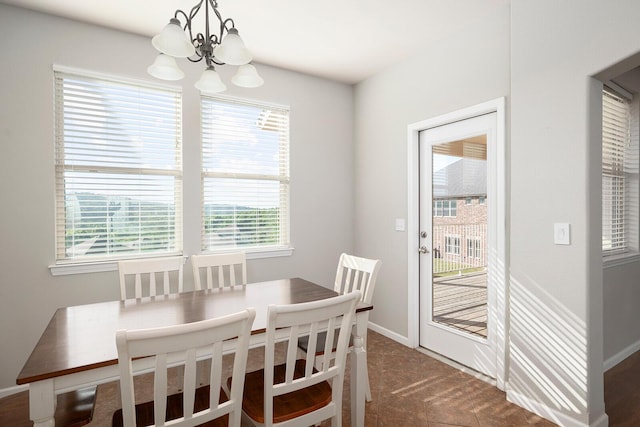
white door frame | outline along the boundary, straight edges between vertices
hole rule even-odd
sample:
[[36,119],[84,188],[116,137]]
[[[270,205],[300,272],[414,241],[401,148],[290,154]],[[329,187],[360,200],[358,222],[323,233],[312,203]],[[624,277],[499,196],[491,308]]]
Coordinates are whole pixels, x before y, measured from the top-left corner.
[[408,125],[408,211],[407,215],[408,301],[408,340],[411,347],[418,348],[419,341],[419,228],[419,131],[455,122],[488,113],[496,112],[497,127],[496,142],[497,191],[495,203],[497,204],[497,233],[496,292],[497,296],[496,307],[496,364],[496,382],[499,389],[504,390],[506,378],[507,315],[506,208],[506,153],[505,149],[506,129],[506,99],[502,97],[473,106]]

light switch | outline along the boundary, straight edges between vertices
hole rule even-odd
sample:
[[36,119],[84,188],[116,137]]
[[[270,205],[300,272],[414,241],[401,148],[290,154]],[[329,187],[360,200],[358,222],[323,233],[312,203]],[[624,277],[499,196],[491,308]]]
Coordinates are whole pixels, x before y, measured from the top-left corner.
[[404,218],[396,218],[395,221],[395,230],[398,231],[405,231],[405,222]]
[[563,245],[570,245],[570,223],[554,223],[554,244]]

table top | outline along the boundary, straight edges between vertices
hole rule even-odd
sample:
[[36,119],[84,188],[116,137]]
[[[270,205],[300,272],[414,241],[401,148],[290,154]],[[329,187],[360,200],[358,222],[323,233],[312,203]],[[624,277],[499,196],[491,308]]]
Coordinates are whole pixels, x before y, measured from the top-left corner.
[[[165,296],[149,297],[136,300],[114,301],[61,308],[56,311],[17,378],[17,384],[23,384],[78,372],[117,364],[117,351],[115,343],[115,332],[119,329],[135,329],[167,326],[193,322],[237,312],[249,307],[255,308],[256,314],[252,329],[253,334],[264,333],[266,326],[267,307],[272,304],[292,304],[329,298],[338,295],[334,291],[300,278],[291,278],[218,289],[187,292]],[[371,304],[358,303],[357,312],[373,309]]]

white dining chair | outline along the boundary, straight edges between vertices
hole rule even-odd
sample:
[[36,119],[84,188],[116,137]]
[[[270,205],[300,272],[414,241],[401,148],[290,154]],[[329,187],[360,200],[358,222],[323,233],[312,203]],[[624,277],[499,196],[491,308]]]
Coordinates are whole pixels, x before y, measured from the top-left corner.
[[191,263],[193,271],[195,291],[203,289],[203,274],[205,280],[204,284],[206,289],[221,288],[225,286],[247,285],[246,260],[246,256],[244,252],[238,252],[234,253],[210,254],[191,255]]
[[[122,409],[115,412],[112,419],[112,427],[130,427],[155,425],[192,426],[208,423],[207,426],[230,426],[239,427],[241,423],[241,408],[248,349],[251,330],[256,311],[250,308],[243,311],[225,316],[191,323],[149,329],[121,330],[116,331],[116,343],[118,355]],[[133,366],[134,360],[154,356],[153,381],[153,401],[136,404],[136,395]],[[168,368],[176,365],[184,367],[184,378],[181,392],[168,396]],[[232,378],[236,378],[226,394],[222,388],[222,358],[230,349],[234,350]],[[207,384],[197,388],[197,360],[211,360]]]
[[[341,426],[343,384],[347,349],[356,305],[360,298],[360,291],[317,301],[286,305],[272,305],[268,307],[267,319],[264,369],[245,374],[245,388],[242,406],[244,419],[255,425],[274,426],[305,427],[318,424],[324,420],[331,419],[332,426]],[[336,335],[335,357],[330,357],[331,347],[324,348],[326,356],[315,367],[315,347],[318,332],[327,330],[331,344]],[[302,336],[308,336],[312,346],[304,359],[298,359],[297,341]],[[285,363],[276,363],[276,342],[286,348]],[[233,385],[233,378],[226,383]]]
[[[381,264],[381,260],[363,258],[348,254],[342,253],[339,259],[334,286],[334,291],[341,293],[347,293],[356,290],[360,291],[362,296],[361,301],[365,303],[370,304],[372,300],[378,274]],[[319,359],[324,353],[326,334],[319,334],[319,341],[316,347],[316,355]],[[365,362],[365,377],[367,382],[366,393],[366,400],[371,401],[371,392],[370,388],[367,364]],[[297,345],[302,351],[307,352],[309,345],[307,338],[302,338]],[[363,346],[366,352],[366,346],[367,338],[365,334]],[[369,310],[363,315],[366,317],[365,322],[368,322]],[[350,343],[350,350],[352,347],[352,343]]]
[[[179,293],[183,291],[183,267],[184,261],[182,256],[168,257],[143,259],[125,260],[118,261],[119,280],[121,295],[121,300],[136,298],[141,298],[145,296],[167,295],[173,293]],[[158,281],[158,275],[161,281]],[[173,277],[173,286],[171,279]]]

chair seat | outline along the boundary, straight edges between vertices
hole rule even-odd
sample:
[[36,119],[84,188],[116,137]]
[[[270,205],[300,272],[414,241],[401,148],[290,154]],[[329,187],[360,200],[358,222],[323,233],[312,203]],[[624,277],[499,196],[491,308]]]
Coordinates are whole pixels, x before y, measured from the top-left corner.
[[[330,384],[325,381],[298,391],[274,397],[273,408],[274,423],[278,423],[292,419],[314,411],[328,405],[332,398],[332,390]],[[251,418],[259,423],[264,423],[264,370],[259,370],[246,374],[242,407],[245,413]],[[284,381],[286,368],[286,364],[274,366],[274,382],[279,383]],[[294,372],[294,379],[303,377],[305,370],[305,360],[297,360]]]
[[[147,402],[135,405],[136,415],[136,423],[138,427],[154,425],[154,401]],[[183,393],[177,393],[167,397],[167,407],[166,411],[167,417],[167,421],[176,419],[183,416]],[[196,389],[194,407],[194,412],[198,412],[209,408],[209,385]],[[224,416],[203,424],[200,426],[213,427],[226,427],[228,424],[228,415]],[[123,427],[122,408],[113,413],[112,427]],[[229,400],[227,396],[221,389],[219,402],[223,403]]]
[[[316,352],[314,356],[319,356],[324,354],[324,350],[326,339],[326,332],[320,332],[317,336]],[[305,336],[298,339],[298,348],[299,348],[306,353],[308,349],[309,345],[309,336]],[[338,334],[335,334],[332,348],[332,352],[335,352],[337,345],[338,338]],[[349,348],[353,347],[353,335],[351,335],[349,341]]]

